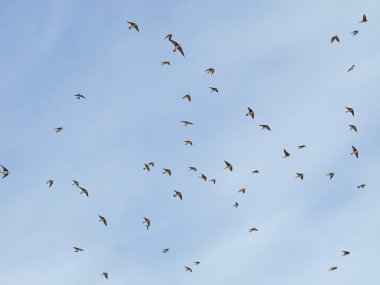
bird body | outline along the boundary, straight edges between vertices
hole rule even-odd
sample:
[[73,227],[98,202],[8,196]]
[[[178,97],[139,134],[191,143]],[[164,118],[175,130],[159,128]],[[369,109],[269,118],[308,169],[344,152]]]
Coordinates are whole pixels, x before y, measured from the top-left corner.
[[226,161],[224,161],[226,165],[227,166],[223,169],[229,169],[227,170],[233,171],[233,167],[232,164]]
[[190,267],[184,266],[186,270],[185,271],[185,272],[190,271],[188,272],[192,272],[192,269]]
[[367,18],[365,14],[364,14],[361,21],[358,23],[363,23],[367,22]]
[[351,154],[351,155],[355,155],[357,159],[359,155],[359,153],[356,147],[352,146],[352,150],[353,150]]
[[72,186],[73,185],[77,187],[79,187],[79,182],[75,180],[72,180],[73,182]]
[[267,129],[265,130],[271,131],[271,129],[269,125],[259,125],[261,128],[261,130]]
[[330,180],[334,177],[335,173],[331,172],[325,175],[328,176],[329,176]]
[[254,119],[254,112],[252,108],[248,107],[247,106],[248,110],[248,113],[247,111],[246,116],[251,116],[252,119]]
[[151,222],[149,221],[151,220],[145,217],[144,218],[143,216],[144,220],[143,224],[145,224],[147,229],[148,230],[150,226]]
[[335,41],[340,42],[340,40],[338,36],[339,35],[334,35],[330,40],[331,44],[332,43]]
[[188,121],[180,121],[185,124],[184,125],[184,126],[193,125],[194,125],[192,122]]
[[139,28],[137,24],[133,22],[128,21],[126,22],[130,24],[131,25],[127,28],[132,29],[132,28],[139,32]]
[[212,92],[216,93],[220,93],[219,92],[218,88],[214,87],[208,87],[211,89],[210,93],[214,93]]
[[49,188],[53,185],[54,181],[55,180],[50,180],[52,179],[49,180],[45,183],[49,185]]
[[192,141],[188,140],[184,141],[185,145],[193,145]]
[[302,173],[296,173],[296,178],[300,178],[302,181],[304,178],[304,174]]
[[214,74],[215,70],[214,68],[209,68],[204,71],[210,74]]
[[173,172],[169,169],[162,169],[164,170],[163,174],[168,174],[170,177],[172,173]]
[[81,190],[80,194],[84,194],[88,197],[89,197],[89,193],[88,192],[85,188],[81,187],[78,188]]
[[342,253],[342,256],[346,256],[350,254],[350,251],[342,251],[343,255]]
[[52,129],[57,133],[58,133],[62,131],[64,129],[61,127],[57,127],[59,128]]
[[104,272],[100,275],[102,276],[106,277],[104,278],[107,279],[109,278],[109,274],[106,272]]
[[76,99],[81,100],[79,99],[83,99],[87,98],[83,95],[79,93],[74,95],[76,98]]
[[249,231],[251,233],[255,231],[256,232],[259,230],[256,228],[250,228]]
[[172,64],[168,61],[164,61],[160,63],[162,64],[160,65],[170,65]]
[[350,107],[345,107],[346,109],[346,113],[351,113],[353,117],[354,115],[354,109]]
[[98,215],[100,219],[99,222],[103,222],[104,225],[107,226],[107,222],[106,218],[100,215]]
[[233,207],[237,208],[239,205],[238,201],[237,203],[236,201],[233,206]]
[[178,191],[174,190],[172,190],[176,193],[172,196],[175,197],[179,197],[181,201],[182,199],[182,193]]
[[353,65],[346,71],[348,72],[352,71],[354,69],[355,65]]
[[186,94],[186,95],[181,98],[183,99],[187,99],[190,103],[191,101],[191,95],[190,94]]
[[283,149],[284,154],[283,158],[286,158],[290,156],[290,153],[285,149]]
[[354,125],[349,125],[351,131],[352,130],[354,131],[357,132],[357,127]]
[[81,252],[85,250],[82,249],[77,247],[73,247],[75,252]]
[[2,168],[1,174],[3,175],[2,178],[4,178],[8,176],[9,174],[9,170],[2,165],[0,165]]
[[216,179],[210,179],[209,183],[210,182],[214,184],[216,184]]
[[197,168],[192,166],[190,166],[189,169],[189,171],[192,171],[197,172]]

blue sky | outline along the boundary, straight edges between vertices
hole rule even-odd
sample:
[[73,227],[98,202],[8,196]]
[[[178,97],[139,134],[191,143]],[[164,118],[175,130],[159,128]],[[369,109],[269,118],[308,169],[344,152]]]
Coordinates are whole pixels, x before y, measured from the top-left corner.
[[[1,1],[0,6],[1,68],[0,72],[2,136],[0,143],[0,163],[9,169],[10,175],[0,181],[0,252],[1,284],[178,284],[351,284],[376,284],[379,278],[377,274],[380,230],[378,164],[380,154],[378,125],[380,98],[378,94],[379,36],[380,4],[376,1],[199,1],[56,1]],[[172,45],[163,38],[169,33],[182,45],[186,58],[172,52]],[[199,179],[197,174],[188,171],[188,166],[194,166],[210,178],[216,178],[216,185]],[[74,178],[91,193],[87,199],[71,183]],[[256,111],[254,121],[245,116],[248,105]],[[136,21],[141,31],[129,30],[126,21]],[[143,171],[144,162],[157,163],[150,173]],[[110,224],[107,228],[98,222],[98,214],[105,216]],[[360,150],[359,160],[350,155],[352,144]],[[234,172],[225,171],[224,159],[234,164]],[[148,232],[142,223],[144,217],[149,217],[152,224]],[[182,191],[183,201],[172,198],[173,190]],[[258,124],[270,124],[272,132],[261,131]],[[342,42],[330,44],[329,39],[337,33]],[[80,92],[86,96],[87,100],[79,101],[72,96]],[[173,176],[162,175],[162,168],[172,168]],[[180,120],[191,120],[195,126],[183,127]],[[219,94],[209,94],[209,86],[219,87]],[[354,107],[355,117],[345,113],[345,107]],[[203,72],[208,66],[216,69],[214,76]],[[180,98],[189,93],[193,96],[191,104]],[[364,12],[368,18],[368,24],[358,24]],[[306,174],[303,181],[294,178],[297,171]],[[84,253],[74,254],[72,246],[84,248]],[[349,124],[357,124],[358,134],[349,130]],[[351,250],[351,256],[341,257],[341,250]],[[283,159],[283,147],[291,153],[291,157]],[[104,271],[110,272],[109,281],[99,275]],[[364,191],[357,191],[356,186],[363,183],[367,185]],[[54,178],[55,184],[49,189],[45,182]],[[336,172],[332,181],[325,176],[327,172]],[[185,146],[183,140],[193,140],[194,146]],[[330,266],[339,266],[337,272],[327,272]],[[184,272],[184,266],[192,266],[193,273]],[[163,60],[169,60],[172,66],[160,66]],[[250,227],[257,227],[259,232],[247,233]],[[349,33],[357,28],[360,33],[354,37]],[[57,134],[52,130],[63,126],[63,131]],[[236,192],[241,188],[248,189],[244,195]],[[347,69],[354,64],[356,69],[347,74]],[[308,148],[297,150],[300,144],[306,144]],[[261,170],[259,175],[250,174],[255,169]],[[193,266],[192,261],[201,261],[200,266]],[[170,251],[164,255],[161,250],[168,247]],[[240,208],[231,207],[236,200]]]

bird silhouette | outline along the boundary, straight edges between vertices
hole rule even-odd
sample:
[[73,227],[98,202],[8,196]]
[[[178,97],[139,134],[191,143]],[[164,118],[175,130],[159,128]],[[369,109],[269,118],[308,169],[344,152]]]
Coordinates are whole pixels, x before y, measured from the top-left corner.
[[1,174],[3,175],[2,178],[4,178],[8,176],[9,174],[9,170],[2,165],[0,163],[0,165],[2,168]]
[[214,74],[215,70],[214,68],[209,68],[204,71],[210,74]]
[[100,215],[98,215],[100,219],[99,222],[103,222],[104,225],[107,226],[107,222],[106,218]]
[[139,28],[137,24],[133,22],[127,21],[128,25],[129,24],[131,25],[127,28],[132,29],[132,28],[139,32]]
[[331,44],[332,43],[335,41],[340,42],[340,40],[338,36],[339,35],[334,35],[330,40]]
[[145,217],[143,217],[144,219],[143,224],[147,225],[146,226],[147,231],[148,230],[151,224],[150,219],[149,219]]

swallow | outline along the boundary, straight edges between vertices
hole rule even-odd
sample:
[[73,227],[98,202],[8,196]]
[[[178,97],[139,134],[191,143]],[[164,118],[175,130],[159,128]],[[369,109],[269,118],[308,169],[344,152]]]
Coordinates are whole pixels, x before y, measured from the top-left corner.
[[52,129],[57,133],[58,133],[62,131],[64,129],[61,127],[57,127],[59,128]]
[[232,164],[228,163],[230,162],[224,161],[226,165],[227,166],[223,169],[227,169],[231,171],[233,170],[233,168]]
[[251,116],[252,119],[254,119],[254,111],[251,109],[253,108],[247,107],[248,109],[248,113],[246,113],[246,116]]
[[342,253],[342,256],[346,256],[350,254],[350,251],[342,251],[343,255]]
[[338,267],[336,266],[332,267],[330,267],[329,271],[334,271],[338,269]]
[[76,252],[80,252],[85,250],[82,249],[77,247],[73,247],[75,251]]
[[351,113],[353,117],[354,115],[354,109],[350,107],[345,107],[346,109],[346,113]]
[[172,64],[168,61],[164,61],[160,63],[162,64],[160,65],[170,65]]
[[350,33],[354,36],[358,34],[359,32],[359,30],[355,30]]
[[79,93],[74,95],[76,98],[76,99],[81,100],[79,99],[83,99],[87,98],[83,95]]
[[302,173],[296,173],[296,177],[294,178],[300,178],[302,181],[304,178],[304,174]]
[[187,144],[193,145],[192,141],[188,140],[184,141],[185,145],[189,145]]
[[259,174],[259,170],[255,170],[251,172],[253,173],[251,174]]
[[186,268],[185,272],[190,271],[188,272],[192,272],[192,269],[190,267],[184,266]]
[[214,184],[216,184],[216,179],[212,179],[208,182],[210,182]]
[[55,180],[49,180],[45,183],[49,185],[49,188],[53,185],[54,181]]
[[237,193],[241,193],[240,192],[244,194],[246,192],[246,188],[244,188],[240,189]]
[[88,197],[89,197],[89,193],[88,192],[85,188],[81,187],[78,188],[81,190],[80,194],[84,194]]
[[286,158],[290,156],[290,153],[285,149],[283,149],[284,154],[283,158]]
[[182,99],[187,99],[190,103],[191,101],[191,96],[192,95],[188,94],[184,96],[183,95]]
[[150,162],[147,164],[148,163],[144,163],[144,167],[143,170],[151,171],[150,170],[150,166],[154,167],[154,162]]
[[367,18],[365,14],[364,14],[361,21],[358,23],[363,23],[367,22]]
[[358,185],[357,188],[358,189],[364,189],[366,185],[367,184],[360,184],[362,185]]
[[106,277],[104,278],[107,279],[109,278],[109,274],[106,272],[104,272],[100,275],[102,276]]
[[261,130],[267,129],[265,130],[271,131],[271,129],[269,125],[259,125],[261,128]]
[[193,261],[194,265],[199,265],[201,263],[198,261],[194,262]]
[[168,252],[169,250],[169,248],[166,248],[161,251],[164,253],[164,254]]
[[236,201],[233,206],[233,207],[237,208],[239,205],[238,201],[237,203]]
[[333,43],[335,41],[340,42],[338,35],[334,35],[331,39],[330,42]]
[[197,168],[190,166],[189,169],[189,171],[192,171],[197,172]]
[[207,181],[207,176],[205,176],[202,172],[200,177],[199,175],[199,177],[205,181]]
[[172,190],[176,193],[172,196],[175,197],[179,197],[181,201],[182,199],[182,193],[178,191],[174,190]]
[[137,24],[136,23],[127,21],[128,25],[129,24],[131,25],[127,28],[131,29],[134,28],[135,30],[139,32],[139,28]]
[[354,131],[357,132],[357,127],[354,125],[349,125],[351,131],[352,130]]
[[214,74],[215,70],[214,68],[209,68],[204,71],[210,74]]
[[335,173],[331,172],[325,175],[328,176],[329,176],[330,180],[334,177]]
[[300,145],[296,147],[298,147],[298,149],[306,148],[305,147],[307,146],[305,145]]
[[99,222],[103,222],[104,225],[107,226],[107,222],[106,218],[100,215],[98,215],[100,219]]
[[359,154],[358,150],[353,146],[352,147],[353,152],[350,154],[353,155],[353,153],[356,157],[357,159],[359,155]]
[[353,65],[346,71],[348,72],[352,71],[354,69],[355,65]]
[[219,93],[218,88],[214,87],[208,87],[211,89],[210,93],[216,92],[214,93]]
[[71,180],[73,181],[73,184],[71,185],[78,187],[79,187],[79,182],[75,180]]
[[178,50],[185,58],[184,52],[180,44],[177,42],[173,40],[172,39],[172,34],[169,34],[164,38],[167,39],[174,45],[173,53],[174,52]]
[[9,170],[2,165],[0,163],[0,165],[2,168],[1,174],[3,175],[2,178],[4,178],[8,176],[9,174]]
[[192,122],[188,121],[180,121],[185,124],[184,125],[184,126],[193,125],[194,125]]
[[249,233],[253,233],[251,232],[256,231],[257,233],[258,229],[256,228],[250,228],[249,231]]
[[162,169],[164,170],[163,174],[168,174],[170,177],[172,173],[170,169]]
[[144,220],[143,224],[145,224],[147,229],[148,230],[150,226],[150,220],[148,218],[144,217],[143,216]]

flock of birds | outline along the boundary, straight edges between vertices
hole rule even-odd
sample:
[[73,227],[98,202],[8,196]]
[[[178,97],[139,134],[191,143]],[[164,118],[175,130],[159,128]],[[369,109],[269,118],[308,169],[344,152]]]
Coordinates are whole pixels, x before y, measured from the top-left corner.
[[[169,40],[174,46],[173,52],[179,51],[179,52],[184,58],[185,56],[182,46],[177,41],[173,40],[172,34],[169,34],[164,38]],[[90,193],[75,180],[74,179],[72,185],[80,189],[80,194],[84,194],[88,198]],[[252,107],[247,107],[247,112],[245,115],[253,120],[255,117],[255,113]],[[143,170],[150,172],[155,165],[154,162],[144,163]],[[6,178],[10,173],[6,167],[0,164],[2,171],[1,169],[2,178]],[[143,223],[148,231],[152,221],[147,217],[143,217]],[[140,30],[136,23],[128,21],[129,29],[135,29],[138,33]],[[173,190],[174,192],[173,197],[182,200],[184,195],[179,191]],[[224,161],[225,165],[224,169],[231,171],[233,171],[233,166],[229,161]],[[357,158],[359,158],[359,150],[354,146],[352,146],[352,154]],[[107,219],[103,216],[99,214],[99,222],[103,223],[104,226],[107,226]],[[261,130],[271,131],[269,124],[260,124]],[[172,176],[172,170],[164,167],[162,174]],[[355,116],[354,108],[350,107],[345,107],[347,113]],[[334,35],[329,42],[333,43],[335,41],[340,43],[340,39],[338,35]],[[81,93],[73,95],[79,100],[85,99],[87,98]],[[210,67],[204,71],[209,74],[214,74],[215,68]],[[283,148],[284,159],[291,156],[290,152]],[[210,87],[210,93],[219,93],[218,87]],[[85,251],[81,247],[74,246],[73,249],[77,253]],[[296,173],[294,178],[304,179],[304,173]],[[46,182],[49,188],[53,186],[54,182],[54,179],[50,179]],[[199,178],[207,182],[208,177],[201,172]],[[349,125],[351,131],[357,132],[358,130],[356,125]],[[190,93],[182,97],[190,102],[192,99]],[[335,172],[330,172],[326,174],[331,180],[335,176]],[[184,120],[182,122],[185,126],[194,125],[192,122]],[[351,252],[347,250],[342,250],[342,256],[348,256]],[[57,133],[63,132],[63,127],[58,127],[53,130]],[[109,278],[109,272],[102,272],[101,274],[105,279]],[[362,20],[358,23],[365,23],[368,21],[366,15],[363,15]],[[193,166],[189,166],[189,171],[198,172],[197,168]],[[248,230],[249,233],[258,232],[257,228],[253,227]],[[364,189],[367,184],[359,184],[356,189]],[[186,272],[193,272],[192,268],[188,266],[184,266]],[[336,266],[331,266],[328,271],[334,271],[339,268]],[[161,62],[162,65],[172,65],[168,60]],[[164,248],[161,252],[165,254],[169,252],[170,248]],[[243,194],[246,192],[246,188],[242,188],[237,192]],[[358,34],[360,30],[355,30],[350,33],[354,36]],[[185,145],[191,145],[193,144],[191,140],[184,141]],[[305,145],[297,145],[298,149],[302,149],[308,147]],[[216,178],[211,178],[209,182],[216,184]],[[233,207],[238,208],[239,202],[234,202]],[[355,65],[352,65],[347,72],[350,72],[354,69]],[[198,260],[192,263],[197,266],[201,264]],[[259,174],[259,170],[254,170],[251,174]]]

